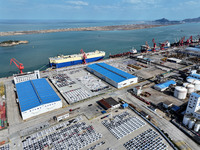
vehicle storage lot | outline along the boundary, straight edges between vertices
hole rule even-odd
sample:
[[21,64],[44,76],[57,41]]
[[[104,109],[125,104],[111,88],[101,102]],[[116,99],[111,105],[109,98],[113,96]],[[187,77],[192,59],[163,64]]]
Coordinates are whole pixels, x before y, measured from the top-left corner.
[[[35,133],[26,137],[22,141],[24,149],[31,149],[47,147],[50,149],[71,149],[69,150],[76,149],[91,150],[95,148],[95,150],[99,150],[106,149],[110,148],[116,150],[125,150],[124,144],[145,131],[151,129],[152,132],[157,135],[157,136],[163,145],[167,145],[167,149],[171,149],[164,139],[153,129],[138,116],[135,113],[128,109],[123,110],[121,108],[120,110],[111,112],[113,113],[104,114],[95,119],[89,120],[82,115],[74,118],[72,118],[67,121],[61,122],[44,130]],[[122,129],[121,132],[126,130],[127,134],[119,139],[115,138],[115,136],[101,123],[107,121],[115,121],[115,124],[110,124],[110,126],[117,127]],[[125,118],[123,119],[137,118],[137,122],[135,122],[135,126],[139,125],[137,129],[128,133],[128,130],[130,130],[129,122],[128,124],[124,119],[124,123],[120,125],[119,120],[120,117]],[[109,114],[109,116],[101,120],[102,116],[105,116]]]

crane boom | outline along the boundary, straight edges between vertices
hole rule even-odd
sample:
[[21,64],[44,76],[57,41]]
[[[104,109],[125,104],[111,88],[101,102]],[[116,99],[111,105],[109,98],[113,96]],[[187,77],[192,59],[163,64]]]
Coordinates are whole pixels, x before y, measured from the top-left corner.
[[82,55],[83,53],[83,64],[86,64],[86,59],[87,57],[84,51],[83,50],[82,48],[81,50]]
[[152,40],[153,44],[153,48],[152,51],[155,52],[156,50],[155,51],[156,46],[155,39]]
[[23,64],[18,61],[14,58],[13,57],[10,61],[10,66],[12,63],[12,62],[17,66],[20,71],[20,74],[23,74],[22,69],[23,71],[24,67]]

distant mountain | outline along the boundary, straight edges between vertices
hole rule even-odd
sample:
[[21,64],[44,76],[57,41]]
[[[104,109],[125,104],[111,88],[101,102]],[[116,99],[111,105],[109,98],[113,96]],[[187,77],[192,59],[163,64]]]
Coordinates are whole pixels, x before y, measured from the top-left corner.
[[195,22],[200,22],[200,17],[196,18],[191,18],[182,20],[182,22],[188,22],[186,23]]
[[182,22],[178,21],[171,21],[165,18],[161,18],[163,19],[159,19],[154,21],[153,22],[161,24],[178,24]]

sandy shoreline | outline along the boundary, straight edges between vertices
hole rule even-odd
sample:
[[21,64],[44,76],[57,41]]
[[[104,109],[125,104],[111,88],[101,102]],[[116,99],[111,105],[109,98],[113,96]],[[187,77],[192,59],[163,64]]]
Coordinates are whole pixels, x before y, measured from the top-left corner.
[[137,24],[133,24],[131,25],[121,25],[109,26],[93,27],[88,27],[72,28],[55,29],[41,30],[24,31],[14,31],[4,32],[0,32],[0,36],[11,36],[16,35],[33,34],[48,33],[61,32],[78,31],[105,31],[122,30],[132,30],[148,28],[158,27],[163,26],[167,26],[165,25],[153,25]]

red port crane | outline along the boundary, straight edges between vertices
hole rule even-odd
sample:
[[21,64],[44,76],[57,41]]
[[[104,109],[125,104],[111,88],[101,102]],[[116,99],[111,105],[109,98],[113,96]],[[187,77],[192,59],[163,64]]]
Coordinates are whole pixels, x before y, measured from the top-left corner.
[[83,64],[86,64],[86,59],[87,57],[84,51],[83,50],[82,48],[81,50],[82,55],[83,53]]
[[161,46],[160,49],[163,50],[164,50],[165,45],[168,43],[168,40],[166,41],[162,43],[161,42]]
[[186,43],[187,47],[190,43],[190,39],[191,38],[187,39]]
[[154,37],[152,41],[153,43],[153,47],[152,51],[155,52],[156,51],[155,47],[156,49],[156,45]]
[[190,36],[190,41],[191,45],[193,42],[193,38],[194,37]]
[[193,37],[191,35],[188,40],[187,38],[186,45],[189,45],[193,43]]
[[10,65],[13,63],[11,62],[15,63],[15,64],[18,68],[20,70],[20,74],[23,74],[22,69],[23,71],[24,67],[23,64],[18,61],[14,58],[13,57],[10,61]]
[[183,46],[185,38],[185,36],[182,38],[181,39],[179,42],[179,46]]

